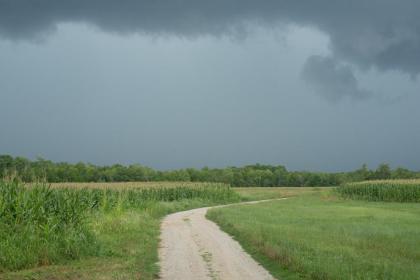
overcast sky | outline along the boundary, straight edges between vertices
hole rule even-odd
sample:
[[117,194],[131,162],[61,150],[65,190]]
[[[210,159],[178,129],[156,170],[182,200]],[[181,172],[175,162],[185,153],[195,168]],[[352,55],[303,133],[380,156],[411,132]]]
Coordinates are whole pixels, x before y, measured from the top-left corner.
[[74,0],[40,0],[34,1],[0,0],[0,153],[33,158],[39,156],[56,161],[84,161],[97,164],[138,163],[161,169],[189,167],[220,167],[255,163],[282,164],[293,170],[310,170],[333,171],[354,169],[366,162],[371,168],[382,162],[420,170],[420,16],[420,0],[308,0],[304,1],[258,0],[147,0]]

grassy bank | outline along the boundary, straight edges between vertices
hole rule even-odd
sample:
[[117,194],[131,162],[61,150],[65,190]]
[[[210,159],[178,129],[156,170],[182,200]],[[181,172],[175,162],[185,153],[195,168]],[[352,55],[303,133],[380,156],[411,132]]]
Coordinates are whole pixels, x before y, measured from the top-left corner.
[[172,212],[208,205],[236,202],[241,198],[227,186],[218,184],[194,186],[147,188],[126,188],[121,190],[89,188],[91,189],[49,188],[42,185],[25,187],[15,182],[0,182],[0,253],[0,279],[153,279],[158,272],[157,261],[157,252],[160,218]]
[[316,194],[295,197],[279,201],[209,210],[208,217],[218,223],[222,229],[234,236],[243,246],[250,253],[277,277],[286,279],[420,279],[420,273],[420,209],[420,204],[410,203],[389,203],[340,200],[330,195]]

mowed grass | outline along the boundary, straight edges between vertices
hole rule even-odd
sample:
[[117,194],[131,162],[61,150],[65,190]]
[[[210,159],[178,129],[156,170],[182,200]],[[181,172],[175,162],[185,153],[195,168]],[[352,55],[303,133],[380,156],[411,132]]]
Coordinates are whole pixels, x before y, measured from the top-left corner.
[[369,181],[350,183],[344,184],[337,189],[338,193],[345,198],[358,199],[372,201],[404,202],[420,202],[420,179],[413,179],[411,180],[385,180]]
[[0,182],[0,253],[0,279],[155,279],[158,273],[157,254],[160,220],[166,214],[187,209],[218,204],[237,202],[241,198],[229,186],[218,184],[201,184],[197,186],[180,186],[176,183],[171,186],[144,188],[125,188],[118,190],[111,188],[73,188],[69,187],[49,188],[44,185],[25,187],[15,182]]
[[322,193],[291,197],[286,200],[269,202],[253,205],[235,206],[210,210],[207,216],[220,225],[223,230],[231,234],[242,244],[244,248],[276,276],[282,279],[420,279],[420,203],[391,203],[341,200],[333,195]]
[[257,200],[277,199],[278,198],[291,197],[305,194],[322,192],[324,191],[331,190],[331,187],[243,187],[241,188],[234,188],[235,191],[240,194],[243,199],[248,201]]

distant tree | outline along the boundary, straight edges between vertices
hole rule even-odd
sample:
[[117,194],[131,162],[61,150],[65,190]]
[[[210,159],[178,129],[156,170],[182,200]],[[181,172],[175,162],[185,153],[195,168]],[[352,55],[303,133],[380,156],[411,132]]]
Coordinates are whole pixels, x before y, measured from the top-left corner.
[[384,163],[383,163],[378,166],[379,167],[375,170],[374,174],[374,178],[377,179],[390,179],[391,177],[391,170],[388,164]]
[[99,166],[81,162],[74,164],[63,162],[57,163],[41,158],[32,161],[22,157],[13,157],[9,155],[0,155],[0,176],[16,173],[23,181],[41,180],[45,179],[50,182],[110,182],[133,181],[183,181],[206,182],[219,182],[237,186],[249,187],[254,186],[266,187],[281,186],[336,186],[343,182],[376,179],[392,179],[420,178],[420,172],[416,172],[400,167],[392,171],[388,164],[381,164],[375,171],[369,170],[366,164],[354,171],[337,173],[305,172],[290,172],[283,166],[279,166],[257,164],[240,167],[212,168],[205,167],[201,169],[192,168],[164,171],[157,170],[138,164],[127,165],[116,164],[109,166]]
[[279,166],[277,167],[276,167],[273,173],[273,185],[276,186],[283,186],[287,185],[287,178],[288,174],[287,169],[283,166]]
[[415,178],[416,176],[415,172],[413,172],[405,168],[399,167],[392,171],[391,177],[394,179],[406,179]]
[[0,178],[5,176],[12,175],[10,174],[16,172],[14,164],[14,158],[8,155],[0,155]]
[[373,176],[373,172],[368,168],[367,164],[363,164],[361,168],[358,169],[353,172],[351,172],[347,175],[349,175],[349,180],[352,181],[362,181],[371,179]]

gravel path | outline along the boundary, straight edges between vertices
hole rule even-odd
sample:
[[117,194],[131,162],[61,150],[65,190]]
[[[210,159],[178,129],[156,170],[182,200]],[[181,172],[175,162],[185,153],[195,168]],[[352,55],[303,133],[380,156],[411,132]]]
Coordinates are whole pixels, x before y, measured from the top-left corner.
[[[227,234],[219,229],[217,225],[205,218],[206,213],[211,207],[207,207],[175,213],[167,216],[163,221],[161,227],[161,242],[159,252],[160,268],[161,266],[160,278],[164,280],[185,280],[192,279],[196,280],[207,279],[245,280],[250,279],[254,280],[275,279],[270,274],[244,251],[238,242],[234,240]],[[269,200],[240,203],[238,204],[253,204],[267,201]]]

